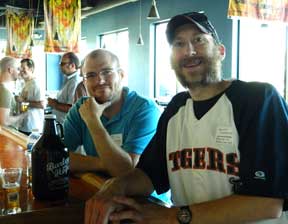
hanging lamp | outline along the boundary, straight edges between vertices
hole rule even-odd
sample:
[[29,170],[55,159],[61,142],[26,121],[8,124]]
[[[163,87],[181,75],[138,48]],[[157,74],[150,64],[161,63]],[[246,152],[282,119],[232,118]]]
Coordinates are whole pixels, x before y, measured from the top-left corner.
[[152,0],[152,4],[148,15],[147,18],[148,19],[158,19],[160,18],[156,4],[156,0]]
[[139,2],[139,36],[137,41],[137,45],[144,45],[144,42],[142,36],[142,17],[141,19],[142,15],[142,11],[141,0]]

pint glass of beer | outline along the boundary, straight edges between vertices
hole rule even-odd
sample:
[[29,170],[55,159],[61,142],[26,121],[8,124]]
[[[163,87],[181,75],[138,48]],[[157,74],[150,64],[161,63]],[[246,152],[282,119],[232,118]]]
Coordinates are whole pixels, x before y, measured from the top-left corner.
[[20,212],[21,212],[20,203],[20,187],[22,172],[22,168],[5,168],[3,169],[2,170],[2,186],[4,193],[4,197],[5,209],[4,213],[7,214],[14,214]]
[[27,111],[28,111],[29,103],[30,102],[21,102],[20,107],[20,112],[23,113]]

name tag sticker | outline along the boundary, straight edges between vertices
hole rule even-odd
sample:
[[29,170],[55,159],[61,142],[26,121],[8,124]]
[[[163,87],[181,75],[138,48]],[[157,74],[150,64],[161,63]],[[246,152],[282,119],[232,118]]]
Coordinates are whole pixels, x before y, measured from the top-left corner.
[[119,146],[122,146],[122,134],[115,134],[111,135],[111,137],[115,143],[116,144]]
[[215,138],[216,143],[221,144],[229,144],[229,145],[233,144],[233,135],[232,128],[230,127],[218,127],[216,133],[216,140]]

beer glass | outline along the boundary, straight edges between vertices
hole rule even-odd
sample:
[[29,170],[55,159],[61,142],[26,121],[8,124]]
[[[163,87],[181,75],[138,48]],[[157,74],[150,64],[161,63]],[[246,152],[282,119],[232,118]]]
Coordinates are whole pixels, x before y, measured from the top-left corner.
[[29,103],[27,102],[21,102],[20,107],[20,112],[23,113],[27,111],[28,111]]
[[22,172],[22,168],[6,168],[2,169],[2,177],[1,175],[2,181],[2,187],[4,192],[5,214],[14,214],[20,212],[21,212],[20,203],[20,194],[19,196],[20,191],[20,187]]

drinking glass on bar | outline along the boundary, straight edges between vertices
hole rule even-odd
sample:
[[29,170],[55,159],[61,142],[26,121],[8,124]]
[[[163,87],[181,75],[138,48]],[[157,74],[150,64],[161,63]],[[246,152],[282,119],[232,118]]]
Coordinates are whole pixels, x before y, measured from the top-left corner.
[[7,214],[14,214],[20,212],[21,212],[20,203],[20,187],[22,172],[22,168],[6,168],[2,169],[2,177],[1,175],[2,182],[2,186],[4,193],[4,200],[5,208],[4,213]]

